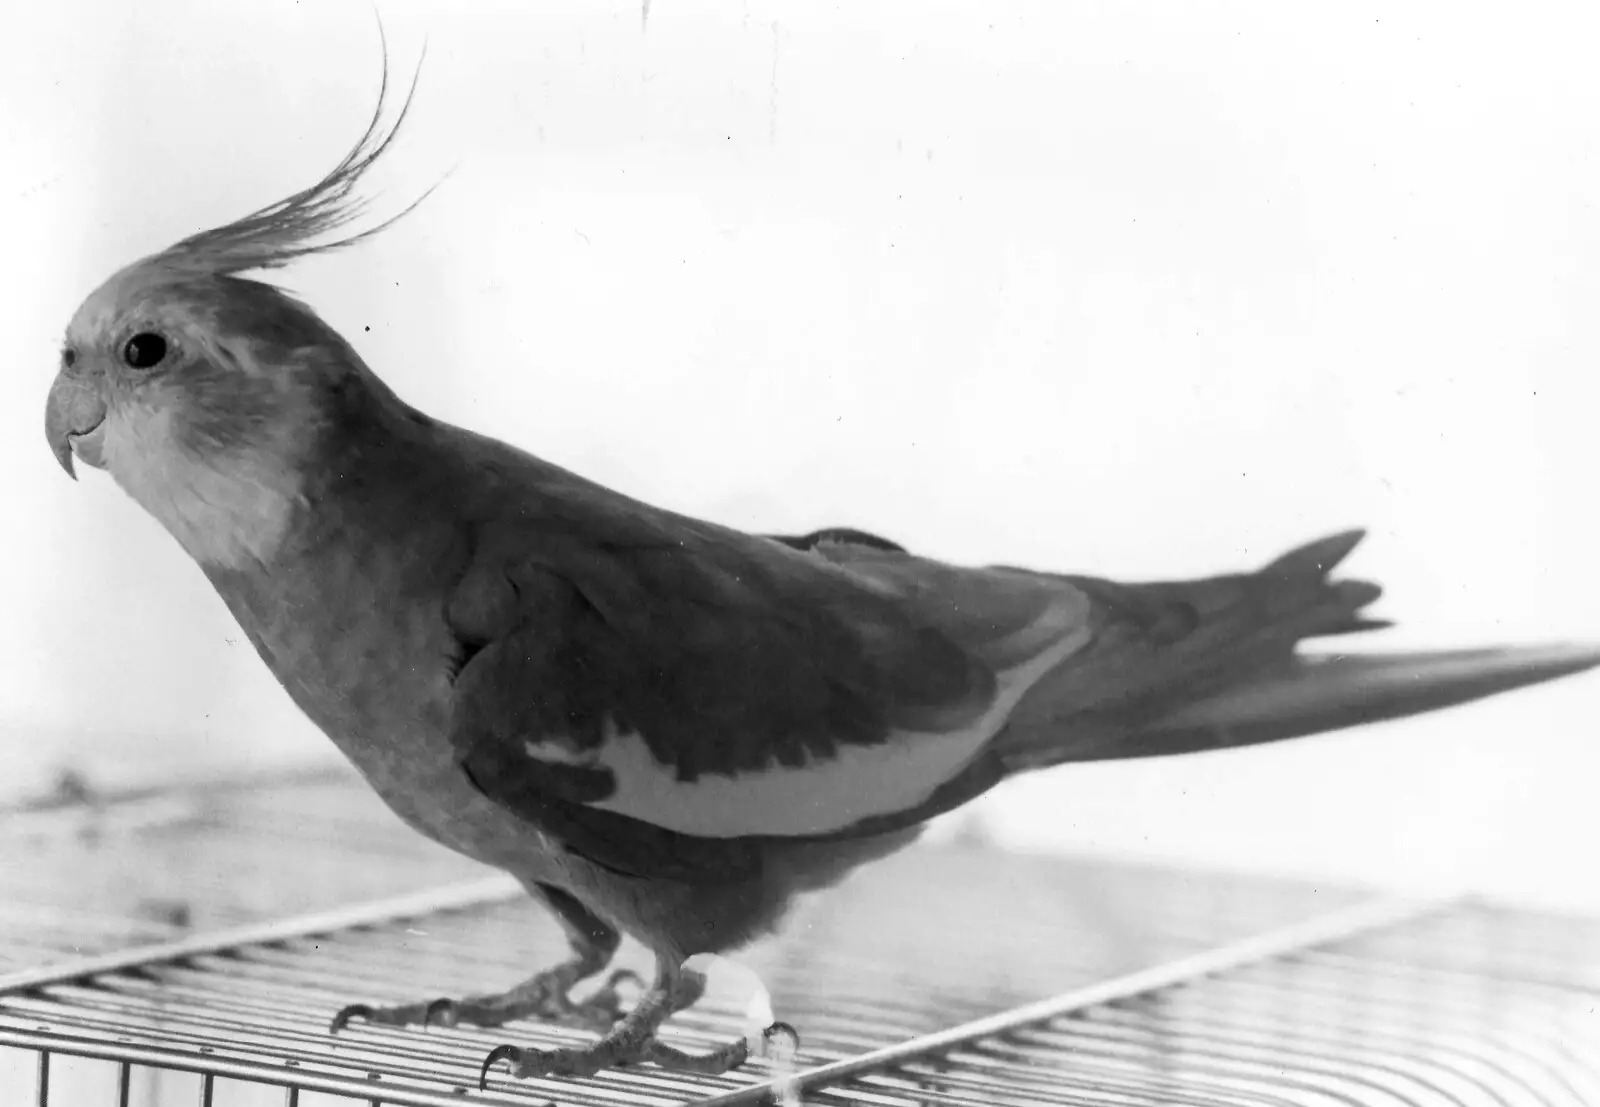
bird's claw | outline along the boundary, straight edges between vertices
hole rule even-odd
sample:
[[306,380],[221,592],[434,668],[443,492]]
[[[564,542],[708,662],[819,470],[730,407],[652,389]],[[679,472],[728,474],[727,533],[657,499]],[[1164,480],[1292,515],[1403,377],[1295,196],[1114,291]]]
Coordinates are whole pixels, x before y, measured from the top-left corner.
[[362,1003],[349,1004],[338,1011],[329,1024],[329,1034],[336,1034],[347,1027],[354,1018],[382,1025],[398,1025],[419,1024],[425,1029],[433,1025],[452,1027],[459,1021],[460,1004],[453,999],[439,998],[426,1004],[392,1008],[378,1008]]
[[[751,1052],[751,1042],[739,1039],[709,1054],[691,1054],[666,1046],[651,1037],[635,1043],[617,1039],[605,1039],[590,1048],[543,1050],[506,1044],[495,1047],[485,1058],[480,1068],[479,1091],[487,1090],[489,1074],[499,1062],[509,1062],[513,1080],[545,1076],[587,1077],[607,1068],[628,1066],[640,1062],[653,1063],[665,1069],[715,1075],[737,1068],[747,1060]],[[762,1031],[759,1047],[760,1056],[781,1059],[792,1058],[800,1043],[799,1033],[787,1022],[775,1022]],[[781,1039],[787,1048],[774,1044]]]
[[510,1074],[515,1080],[544,1076],[573,1077],[589,1077],[608,1067],[621,1067],[636,1059],[643,1059],[646,1051],[615,1051],[607,1048],[603,1041],[599,1046],[588,1049],[563,1049],[543,1050],[506,1044],[495,1047],[486,1057],[480,1069],[479,1091],[487,1090],[489,1075],[494,1066],[504,1060],[511,1064]]
[[488,1053],[481,1064],[478,1088],[480,1092],[487,1090],[489,1073],[495,1065],[501,1061],[510,1061],[514,1067],[521,1063],[522,1050],[514,1045],[504,1044],[497,1046]]
[[503,1044],[494,1048],[485,1058],[480,1069],[479,1091],[487,1090],[490,1071],[501,1061],[509,1062],[513,1079],[547,1075],[576,1076],[592,1075],[604,1066],[596,1060],[585,1064],[584,1059],[596,1051],[590,1050],[562,1049],[552,1050],[527,1049],[509,1044]]
[[524,986],[502,995],[470,997],[463,999],[438,998],[429,1002],[377,1007],[362,1003],[351,1004],[341,1009],[330,1022],[330,1033],[338,1033],[356,1018],[376,1025],[454,1028],[463,1024],[489,1028],[527,1017],[606,1033],[622,1018],[623,995],[618,987],[630,981],[642,988],[644,981],[632,970],[620,969],[613,972],[593,995],[582,1001],[574,1001],[566,995],[572,981],[556,973],[544,974]]
[[371,1019],[375,1012],[369,1005],[358,1003],[346,1005],[334,1014],[329,1026],[329,1034],[336,1034],[346,1027],[352,1018]]

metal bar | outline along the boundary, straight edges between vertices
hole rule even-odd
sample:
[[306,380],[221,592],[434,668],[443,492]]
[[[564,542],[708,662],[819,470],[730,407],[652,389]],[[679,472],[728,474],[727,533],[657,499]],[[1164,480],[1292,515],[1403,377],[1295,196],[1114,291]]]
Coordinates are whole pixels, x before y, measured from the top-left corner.
[[[1067,1079],[1081,1081],[1073,1090],[1111,1091],[1166,1102],[1181,1092],[1184,1103],[1205,1107],[1293,1107],[1301,1101],[1282,1094],[1289,1087],[1281,1086],[1275,1091],[1242,1091],[1235,1083],[1226,1095],[1216,1092],[1220,1076],[1237,1076],[1241,1070],[1210,1069],[1185,1063],[1181,1080],[1152,1068],[1148,1057],[1086,1047],[1076,1042],[1071,1050],[1042,1063],[1033,1056],[983,1066],[980,1055],[962,1055],[960,1066],[909,1065],[891,1073],[876,1073],[861,1082],[874,1087],[889,1087],[906,1080],[921,1085],[937,1084],[941,1095],[950,1095],[952,1090],[972,1088],[974,1100],[1003,1088],[1008,1096],[1032,1093],[1047,1104],[1068,1087]],[[1070,1071],[1070,1077],[1063,1077],[1062,1070]]]
[[[1330,1089],[1325,1083],[1307,1077],[1319,1076],[1297,1059],[1295,1070],[1243,1055],[1210,1054],[1191,1049],[1184,1052],[1178,1064],[1186,1091],[1207,1088],[1268,1085],[1274,1092],[1269,1099],[1258,1093],[1257,1101],[1287,1106],[1314,1096],[1348,1107],[1362,1107],[1363,1100]],[[1096,1084],[1113,1077],[1119,1085],[1158,1094],[1171,1088],[1175,1078],[1152,1063],[1154,1058],[1142,1052],[1119,1048],[1123,1043],[1082,1039],[1073,1042],[1071,1072],[1087,1075],[1099,1068]],[[1007,1056],[1011,1068],[1026,1067],[1029,1061],[1041,1062],[1038,1051],[1006,1042],[988,1044],[988,1056]],[[1061,1056],[1051,1049],[1045,1054],[1052,1059]],[[1382,1085],[1368,1083],[1370,1087],[1382,1093]]]
[[117,1093],[117,1107],[129,1107],[131,1092],[131,1064],[125,1060],[118,1064]]
[[0,997],[50,984],[204,954],[221,953],[238,946],[264,944],[475,906],[512,898],[522,890],[511,876],[498,875],[481,880],[450,885],[425,891],[296,917],[272,923],[252,925],[38,967],[0,976]]
[[50,1050],[41,1046],[38,1051],[36,1090],[36,1101],[37,1107],[48,1107],[49,1103]]
[[[1238,1072],[1249,1072],[1255,1082],[1302,1093],[1322,1086],[1311,1081],[1331,1081],[1367,1092],[1359,1099],[1322,1089],[1320,1095],[1354,1105],[1382,1100],[1386,1090],[1392,1097],[1395,1083],[1420,1087],[1432,1096],[1426,1102],[1448,1102],[1448,1093],[1438,1085],[1428,1060],[1399,1052],[1391,1043],[1352,1045],[1343,1054],[1295,1027],[1291,1051],[1279,1051],[1287,1034],[1275,1039],[1264,1033],[1252,1038],[1213,1021],[1201,1020],[1168,1027],[1165,1013],[1151,1012],[1156,1026],[1120,1024],[1113,1009],[1105,1022],[1091,1025],[1075,1022],[1068,1029],[1030,1028],[1018,1034],[1017,1050],[1026,1057],[1037,1053],[1049,1058],[1074,1059],[1082,1053],[1094,1054],[1101,1042],[1140,1042],[1154,1047],[1167,1032],[1181,1051],[1181,1066],[1187,1078],[1216,1070],[1219,1065]],[[1485,1091],[1501,1107],[1513,1106]]]
[[698,1107],[740,1107],[785,1102],[799,1093],[1020,1028],[1115,1000],[1125,999],[1238,967],[1403,922],[1457,901],[1457,895],[1422,899],[1402,897],[1365,902],[1146,969],[898,1044],[703,1101]]
[[[98,1060],[123,1061],[199,1075],[211,1075],[270,1084],[287,1084],[291,1080],[300,1091],[315,1091],[355,1098],[370,1093],[369,1080],[312,1072],[300,1067],[285,1070],[282,1077],[275,1076],[258,1063],[240,1062],[214,1055],[199,1056],[174,1049],[80,1038],[55,1032],[28,1032],[0,1026],[0,1045],[15,1045],[44,1054],[53,1049],[73,1056]],[[450,1091],[435,1093],[423,1090],[397,1089],[384,1093],[389,1107],[460,1107],[468,1090],[464,1086],[461,1092]],[[37,1107],[51,1107],[42,1097]],[[47,1073],[47,1063],[41,1063],[41,1073]]]
[[213,1107],[215,1076],[211,1073],[202,1073],[201,1078],[199,1098],[199,1107]]
[[293,1085],[286,1087],[285,1092],[284,1107],[299,1107],[299,1088]]
[[[1492,1046],[1505,1051],[1508,1033],[1516,1031],[1516,1047],[1508,1052],[1578,1102],[1594,1101],[1594,1095],[1576,1088],[1567,1074],[1575,1070],[1600,1079],[1600,1069],[1591,1058],[1582,1057],[1538,1019],[1500,1026],[1492,1039],[1473,1034],[1471,1051],[1458,1040],[1471,1029],[1470,1017],[1462,1011],[1462,1003],[1471,993],[1472,977],[1455,970],[1427,967],[1419,969],[1397,963],[1377,962],[1357,967],[1343,955],[1320,951],[1306,955],[1293,985],[1298,1002],[1295,1015],[1300,1035],[1329,1037],[1341,1030],[1341,1023],[1328,1011],[1352,994],[1339,983],[1339,978],[1353,976],[1370,984],[1375,980],[1392,988],[1412,984],[1412,991],[1429,988],[1436,999],[1426,1007],[1427,1027],[1417,1024],[1418,1009],[1398,1009],[1392,1001],[1381,1009],[1365,1006],[1359,1014],[1368,1033],[1380,1034],[1386,1048],[1395,1049],[1402,1045],[1477,1064],[1513,1083],[1527,1078],[1509,1068]],[[1260,992],[1273,986],[1249,974],[1232,976],[1209,1002],[1199,997],[1210,1028],[1229,1028],[1246,1024],[1228,998],[1238,993]],[[1549,985],[1520,982],[1519,995],[1549,990]],[[1552,1049],[1565,1065],[1558,1065],[1545,1054]],[[1527,1094],[1538,1099],[1530,1087]]]

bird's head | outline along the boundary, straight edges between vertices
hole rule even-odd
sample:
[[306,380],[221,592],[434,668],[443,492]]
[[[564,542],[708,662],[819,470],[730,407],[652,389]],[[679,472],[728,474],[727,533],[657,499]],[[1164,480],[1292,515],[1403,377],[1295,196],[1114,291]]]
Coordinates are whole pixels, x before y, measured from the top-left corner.
[[403,120],[409,96],[392,125],[383,125],[384,97],[380,92],[378,111],[360,141],[336,168],[315,185],[232,223],[191,236],[116,273],[85,299],[67,328],[59,371],[48,396],[45,424],[51,450],[70,476],[75,458],[110,475],[203,563],[231,566],[268,561],[303,497],[301,466],[335,412],[330,405],[354,390],[381,388],[348,344],[307,306],[269,283],[243,275],[358,241],[384,228],[392,219],[358,234],[329,237],[361,214],[366,204],[353,196],[354,185],[389,145]]

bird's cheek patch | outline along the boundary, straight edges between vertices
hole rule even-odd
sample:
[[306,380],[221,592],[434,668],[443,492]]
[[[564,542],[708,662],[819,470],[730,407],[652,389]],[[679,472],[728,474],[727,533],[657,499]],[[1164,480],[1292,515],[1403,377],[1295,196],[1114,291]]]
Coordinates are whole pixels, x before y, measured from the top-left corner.
[[171,412],[130,405],[106,421],[103,448],[106,466],[123,489],[153,516],[202,564],[231,568],[270,562],[285,536],[300,498],[298,477],[259,451],[239,451],[200,457],[176,439]]

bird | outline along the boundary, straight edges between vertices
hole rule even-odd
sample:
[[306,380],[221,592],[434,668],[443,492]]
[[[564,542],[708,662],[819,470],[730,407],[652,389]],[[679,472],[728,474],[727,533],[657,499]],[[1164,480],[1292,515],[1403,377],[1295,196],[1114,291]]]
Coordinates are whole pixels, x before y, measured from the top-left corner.
[[[436,842],[510,874],[562,924],[570,955],[502,993],[340,1009],[329,1024],[501,1026],[534,1017],[590,1029],[592,1043],[549,1051],[502,1043],[484,1057],[479,1085],[502,1063],[513,1077],[581,1077],[629,1063],[716,1074],[798,1043],[784,1022],[697,1054],[661,1043],[662,1023],[700,998],[706,979],[685,964],[697,955],[730,953],[779,926],[790,903],[912,843],[927,824],[1021,774],[1094,761],[1186,755],[1286,740],[1447,707],[1600,665],[1600,648],[1578,644],[1390,653],[1301,650],[1302,643],[1380,629],[1377,584],[1333,576],[1363,534],[1348,530],[1302,545],[1257,569],[1198,579],[1136,583],[1002,565],[956,566],[851,526],[780,535],[750,533],[644,504],[506,443],[435,419],[403,400],[311,306],[267,278],[298,259],[358,244],[415,208],[361,230],[363,180],[400,133],[417,86],[392,110],[387,65],[371,122],[343,159],[316,183],[222,226],[202,230],[118,270],[88,295],[69,322],[45,408],[46,440],[63,470],[101,469],[168,532],[203,572],[273,676],[402,822]],[[625,933],[656,957],[650,981],[607,970]]]

